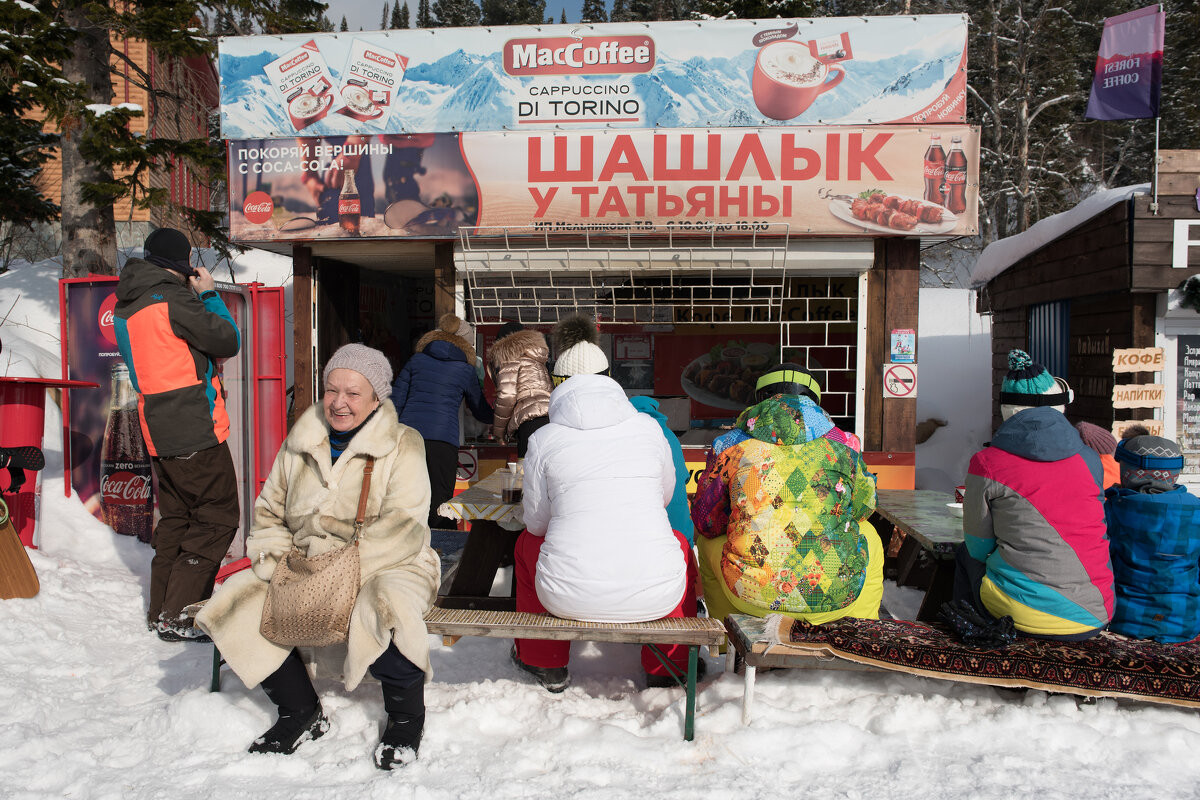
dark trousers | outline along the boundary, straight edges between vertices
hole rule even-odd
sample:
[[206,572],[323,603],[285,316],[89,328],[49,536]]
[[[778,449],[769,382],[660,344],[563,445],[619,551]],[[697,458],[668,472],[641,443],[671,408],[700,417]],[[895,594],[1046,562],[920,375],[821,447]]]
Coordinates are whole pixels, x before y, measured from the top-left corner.
[[437,512],[438,507],[453,498],[458,461],[458,447],[446,442],[426,439],[425,443],[426,461],[431,490],[431,502],[428,519],[430,528],[449,529],[457,529],[457,520],[440,516]]
[[[303,716],[316,707],[319,701],[298,650],[293,649],[280,667],[262,682],[263,689],[282,714]],[[401,654],[393,642],[389,642],[387,650],[369,667],[369,671],[383,686],[385,697],[390,693],[416,688],[423,698],[424,672]]]
[[160,614],[169,622],[174,621],[185,606],[208,598],[211,594],[216,574],[240,524],[240,512],[234,463],[227,443],[185,456],[153,458],[152,463],[158,482],[158,505],[161,517],[154,531],[151,543],[155,551],[152,561],[148,615],[151,621],[157,620]]
[[518,458],[524,458],[526,454],[529,438],[534,432],[548,423],[548,414],[536,417],[530,418],[519,425],[516,431],[517,454]]

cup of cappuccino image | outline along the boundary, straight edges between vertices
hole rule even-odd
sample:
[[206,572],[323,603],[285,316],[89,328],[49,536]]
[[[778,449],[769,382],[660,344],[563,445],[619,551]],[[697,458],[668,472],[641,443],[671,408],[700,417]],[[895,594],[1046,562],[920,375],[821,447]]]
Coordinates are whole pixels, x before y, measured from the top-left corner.
[[321,118],[328,105],[328,98],[323,95],[316,95],[307,91],[303,91],[289,99],[288,110],[293,126],[298,130]]
[[764,116],[777,120],[791,120],[805,112],[818,96],[840,83],[846,71],[839,65],[829,65],[813,57],[806,44],[793,41],[777,41],[764,46],[759,51],[752,74],[752,93],[757,107]]
[[352,83],[343,87],[341,93],[344,106],[339,112],[360,120],[372,119],[380,113],[378,106],[373,102],[370,91],[365,87]]

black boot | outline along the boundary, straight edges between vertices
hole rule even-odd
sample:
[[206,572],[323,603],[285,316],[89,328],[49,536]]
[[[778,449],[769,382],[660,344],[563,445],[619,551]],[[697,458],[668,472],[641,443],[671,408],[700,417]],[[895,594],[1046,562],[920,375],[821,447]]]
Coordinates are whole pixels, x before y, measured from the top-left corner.
[[404,688],[386,682],[382,684],[384,705],[388,715],[386,727],[375,752],[375,764],[379,769],[390,770],[407,764],[416,759],[422,735],[425,716],[424,691],[424,676]]
[[281,666],[271,675],[262,681],[262,687],[271,701],[278,707],[279,715],[277,722],[249,746],[249,752],[291,754],[304,741],[318,738],[328,731],[329,725],[298,652],[293,650]]

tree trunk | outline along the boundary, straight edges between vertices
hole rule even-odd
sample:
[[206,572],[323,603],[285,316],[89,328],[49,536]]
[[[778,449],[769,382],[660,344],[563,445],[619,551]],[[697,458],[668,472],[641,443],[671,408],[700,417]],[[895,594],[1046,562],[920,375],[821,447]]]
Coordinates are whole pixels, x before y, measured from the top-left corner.
[[[98,165],[89,163],[80,153],[81,142],[88,133],[86,120],[77,118],[63,125],[61,142],[62,176],[61,220],[63,244],[63,277],[83,277],[89,274],[117,275],[117,253],[114,211],[111,205],[101,209],[82,201],[82,189],[85,183],[104,183],[112,180],[112,175]],[[81,33],[72,46],[72,54],[63,65],[63,75],[69,81],[86,85],[93,103],[107,105],[114,99],[109,67],[111,48],[108,31],[93,24],[84,10],[85,0],[71,0],[62,4],[64,22]]]

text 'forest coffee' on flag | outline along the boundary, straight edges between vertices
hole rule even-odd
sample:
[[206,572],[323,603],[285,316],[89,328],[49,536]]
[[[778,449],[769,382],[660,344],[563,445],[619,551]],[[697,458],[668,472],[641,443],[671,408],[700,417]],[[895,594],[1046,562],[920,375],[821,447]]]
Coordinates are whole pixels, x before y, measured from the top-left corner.
[[1087,119],[1110,120],[1152,118],[1159,117],[1165,25],[1165,15],[1157,5],[1106,19],[1086,113]]

